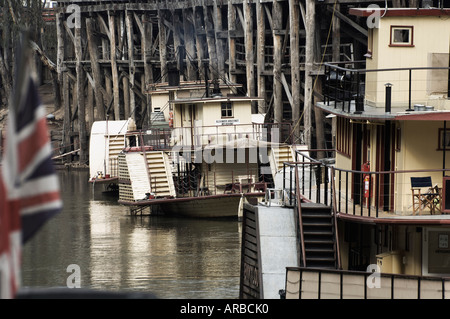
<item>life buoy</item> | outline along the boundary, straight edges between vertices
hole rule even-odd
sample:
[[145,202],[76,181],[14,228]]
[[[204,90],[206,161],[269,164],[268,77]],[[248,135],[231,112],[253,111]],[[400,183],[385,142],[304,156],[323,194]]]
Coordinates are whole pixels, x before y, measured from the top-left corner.
[[172,128],[173,128],[173,112],[169,112],[169,127]]

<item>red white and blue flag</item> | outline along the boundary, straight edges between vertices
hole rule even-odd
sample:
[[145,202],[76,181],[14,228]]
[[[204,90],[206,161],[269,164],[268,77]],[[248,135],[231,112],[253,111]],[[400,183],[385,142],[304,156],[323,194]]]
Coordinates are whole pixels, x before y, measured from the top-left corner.
[[22,245],[50,218],[59,212],[62,207],[59,190],[59,181],[53,166],[51,157],[52,151],[47,127],[45,110],[41,103],[35,84],[31,77],[26,76],[21,85],[15,88],[20,90],[17,100],[10,104],[4,151],[0,176],[0,298],[14,298],[21,281],[21,257]]

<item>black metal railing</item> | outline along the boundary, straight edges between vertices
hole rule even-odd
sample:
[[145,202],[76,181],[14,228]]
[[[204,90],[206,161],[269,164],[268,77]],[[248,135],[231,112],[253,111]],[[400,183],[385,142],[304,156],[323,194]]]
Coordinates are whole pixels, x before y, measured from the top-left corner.
[[[417,93],[418,90],[413,88],[413,83],[416,82],[425,90],[426,85],[422,85],[425,79],[419,73],[440,70],[444,71],[450,69],[449,67],[421,67],[399,68],[369,69],[361,68],[366,64],[362,61],[355,61],[344,64],[355,66],[355,68],[342,67],[337,63],[324,63],[324,84],[323,88],[324,102],[328,107],[332,102],[335,109],[339,109],[344,112],[360,114],[365,111],[364,101],[366,97],[368,80],[366,74],[370,73],[399,72],[398,77],[401,79],[402,93],[407,101],[408,110],[413,111],[413,93]],[[450,95],[450,86],[447,85],[447,94]],[[427,76],[427,83],[434,81]],[[391,83],[383,83],[383,89],[385,85],[391,85]],[[369,92],[374,96],[378,92]],[[441,82],[440,78],[436,78],[435,81]],[[403,83],[407,81],[407,88]]]
[[[364,95],[365,91],[364,78],[364,69],[353,69],[341,67],[336,64],[325,63],[324,73],[325,79],[323,88],[324,102],[329,106],[330,102],[334,102],[334,108],[340,107],[342,111],[350,113],[351,111],[352,100],[355,104],[355,112],[360,113],[364,111]],[[354,65],[361,65],[362,61],[358,61],[351,63]]]
[[[403,215],[413,215],[414,207],[411,185],[411,177],[430,176],[434,187],[439,188],[442,194],[445,192],[443,178],[450,169],[426,169],[414,170],[380,171],[349,170],[337,168],[325,160],[320,161],[312,158],[303,151],[297,151],[298,162],[285,162],[283,168],[283,189],[287,195],[292,193],[286,204],[295,206],[295,202],[290,200],[296,198],[295,187],[296,178],[298,178],[301,195],[302,200],[333,206],[334,211],[339,213],[362,217],[380,218],[380,213],[393,213]],[[434,213],[442,213],[444,196],[439,196]],[[294,173],[297,168],[298,177]]]

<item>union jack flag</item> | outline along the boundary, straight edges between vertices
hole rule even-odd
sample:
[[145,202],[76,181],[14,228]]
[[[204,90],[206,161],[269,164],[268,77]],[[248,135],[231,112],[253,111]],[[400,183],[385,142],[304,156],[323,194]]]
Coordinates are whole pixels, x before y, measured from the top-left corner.
[[51,217],[58,213],[62,207],[62,202],[60,198],[58,177],[55,172],[51,158],[52,151],[47,127],[45,110],[41,103],[34,81],[30,77],[23,80],[21,85],[15,88],[20,90],[15,102],[10,103],[7,126],[5,152],[3,157],[0,178],[0,298],[14,298],[21,281],[21,249],[23,244]]

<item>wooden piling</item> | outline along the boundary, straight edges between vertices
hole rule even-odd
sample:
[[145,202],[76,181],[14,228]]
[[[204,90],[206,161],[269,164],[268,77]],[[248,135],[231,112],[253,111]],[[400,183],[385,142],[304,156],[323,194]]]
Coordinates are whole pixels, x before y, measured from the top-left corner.
[[274,102],[273,106],[274,110],[274,123],[282,123],[283,119],[282,80],[281,78],[282,74],[282,41],[284,33],[282,29],[282,8],[281,1],[277,0],[273,1],[272,16],[272,21],[273,29],[272,27],[273,37],[273,98]]
[[301,86],[300,81],[300,67],[299,44],[299,19],[300,17],[299,0],[289,0],[289,23],[290,29],[289,33],[290,37],[290,50],[291,72],[291,80],[292,102],[291,108],[292,110],[292,128],[293,132],[291,132],[294,143],[300,143],[300,106],[300,90]]
[[76,65],[77,98],[78,126],[78,135],[80,148],[79,157],[79,162],[82,166],[87,163],[87,142],[86,123],[85,100],[85,72],[83,68],[82,61],[83,56],[82,45],[82,29],[75,27],[75,43]]
[[120,120],[120,95],[119,88],[120,84],[119,81],[119,77],[117,65],[117,50],[116,29],[115,12],[111,11],[108,11],[109,21],[110,48],[110,59],[112,79],[112,83],[113,87],[112,86],[114,101],[113,99],[114,120]]
[[258,101],[258,113],[262,114],[266,114],[266,103],[265,72],[265,33],[266,29],[265,25],[265,21],[264,4],[259,1],[256,1],[256,10],[257,32],[257,63],[257,96],[264,98],[264,100]]
[[[274,123],[290,122],[294,130],[292,134],[295,143],[304,142],[311,147],[313,107],[313,90],[316,73],[314,64],[322,54],[320,45],[321,29],[316,18],[316,8],[321,19],[325,19],[321,26],[331,23],[334,7],[337,12],[333,20],[333,61],[340,59],[340,49],[348,39],[345,33],[341,33],[340,20],[346,22],[346,29],[354,28],[359,35],[364,31],[356,22],[344,17],[339,11],[349,5],[345,2],[331,6],[332,2],[326,0],[322,3],[312,0],[269,0],[265,1],[215,0],[138,2],[108,1],[99,0],[94,3],[87,1],[78,1],[83,29],[77,31],[67,25],[66,1],[62,2],[56,13],[57,58],[56,63],[64,108],[64,144],[69,147],[75,139],[80,141],[80,162],[85,155],[89,127],[93,120],[118,120],[131,116],[139,126],[150,125],[151,101],[147,92],[148,86],[155,83],[168,81],[168,63],[175,60],[185,80],[194,81],[205,78],[205,65],[209,66],[207,79],[219,79],[240,84],[246,89],[245,94],[265,98],[253,106],[252,113],[271,114]],[[282,110],[288,102],[291,109]],[[176,51],[182,56],[171,56]]]
[[91,65],[92,74],[94,82],[94,88],[95,102],[97,114],[94,120],[105,120],[105,106],[103,100],[104,99],[103,94],[104,89],[102,89],[103,76],[102,75],[99,62],[98,47],[98,43],[97,38],[94,33],[93,22],[93,18],[86,18],[86,29],[88,44],[89,53]]
[[[253,23],[252,4],[248,1],[244,1],[243,4],[244,21],[245,25],[244,33],[245,37],[245,54],[246,66],[247,88],[247,96],[255,96],[255,88],[254,65],[254,61],[253,38]],[[252,113],[257,113],[257,108],[256,111],[253,105],[252,109]]]

